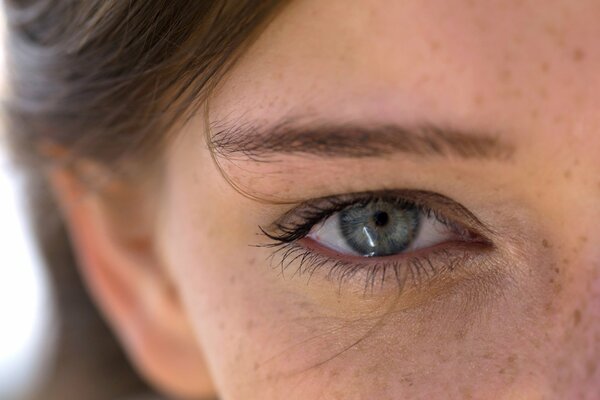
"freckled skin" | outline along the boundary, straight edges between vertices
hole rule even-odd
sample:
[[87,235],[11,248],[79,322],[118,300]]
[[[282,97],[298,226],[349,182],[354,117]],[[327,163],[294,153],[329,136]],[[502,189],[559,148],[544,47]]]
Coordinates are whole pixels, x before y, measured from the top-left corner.
[[343,193],[350,187],[362,189],[413,188],[440,192],[463,205],[494,229],[496,250],[488,259],[480,261],[485,271],[437,290],[424,288],[418,295],[389,292],[365,296],[338,289],[337,284],[321,277],[293,277],[269,266],[270,249],[250,246],[257,243],[257,226],[271,222],[290,208],[259,203],[243,197],[222,179],[202,141],[203,120],[193,118],[167,153],[161,249],[223,399],[597,399],[600,392],[600,213],[600,79],[599,2],[594,0],[506,1],[419,0],[415,1],[355,0],[350,8],[346,0],[295,0],[279,15],[218,87],[211,102],[211,120],[221,120],[233,116],[270,121],[290,115],[315,115],[340,121],[351,119],[404,123],[430,121],[491,131],[517,148],[510,162],[465,161],[454,159],[419,160],[400,156],[376,160],[281,159],[280,163],[223,165],[235,181],[263,194],[309,197]]

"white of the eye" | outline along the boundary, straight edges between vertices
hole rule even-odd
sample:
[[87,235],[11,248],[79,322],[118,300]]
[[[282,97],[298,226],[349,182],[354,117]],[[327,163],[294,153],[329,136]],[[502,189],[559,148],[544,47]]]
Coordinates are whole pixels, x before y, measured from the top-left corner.
[[[314,226],[307,236],[318,243],[333,250],[343,254],[354,255],[361,255],[352,249],[346,242],[341,232],[339,217],[339,213],[334,213],[324,221]],[[414,240],[404,252],[413,251],[434,246],[449,240],[455,235],[447,225],[439,221],[433,216],[428,216],[421,214],[421,225]],[[367,234],[367,239],[374,248],[376,246],[371,237]]]

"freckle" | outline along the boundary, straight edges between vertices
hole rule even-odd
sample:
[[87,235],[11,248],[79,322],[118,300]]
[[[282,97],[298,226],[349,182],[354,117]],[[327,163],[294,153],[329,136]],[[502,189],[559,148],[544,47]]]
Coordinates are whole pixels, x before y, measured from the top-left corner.
[[476,105],[480,106],[484,104],[485,102],[485,97],[480,94],[478,94],[474,96],[473,101]]
[[504,81],[507,81],[511,79],[511,71],[507,69],[502,69],[499,73],[499,78]]
[[560,273],[560,269],[557,267],[555,268],[554,269],[555,273],[558,274]]
[[251,319],[249,319],[246,323],[246,329],[249,330],[249,331],[253,329],[254,325],[254,321]]
[[577,308],[574,312],[573,316],[573,320],[574,326],[578,326],[580,324],[582,316],[581,315],[581,311],[578,309]]
[[549,63],[547,62],[542,62],[540,66],[541,71],[545,73],[549,71]]
[[580,238],[579,238],[582,243],[586,243],[588,240],[587,236],[580,236]]
[[539,110],[535,109],[534,108],[531,112],[531,117],[534,119],[538,119],[539,115]]
[[543,239],[542,242],[543,247],[547,248],[551,247],[550,246],[549,242],[545,239]]
[[578,62],[582,61],[585,57],[585,54],[582,49],[578,48],[574,50],[572,56],[574,61]]
[[434,40],[430,42],[430,46],[432,51],[437,51],[440,47],[440,43],[437,41]]
[[588,360],[586,364],[586,366],[587,372],[589,377],[592,377],[595,373],[597,369],[597,361],[595,360]]
[[455,339],[460,340],[464,339],[466,335],[466,331],[464,330],[460,330],[454,335],[455,337]]
[[563,289],[561,284],[556,284],[554,287],[554,293],[558,295],[562,290]]
[[562,260],[563,264],[569,264],[570,262],[571,261],[567,258],[565,258]]
[[248,265],[250,266],[254,265],[256,260],[255,258],[252,258],[248,260]]
[[461,388],[462,396],[461,398],[466,399],[468,400],[473,398],[473,395],[470,388]]
[[229,281],[230,284],[234,284],[236,282],[236,278],[235,275],[231,275],[233,276],[230,276]]
[[516,362],[517,358],[517,356],[516,355],[512,355],[507,358],[507,362],[510,364],[514,364]]
[[375,375],[380,369],[380,365],[376,363],[372,365],[371,365],[364,370],[367,374],[371,375]]
[[566,170],[565,169],[564,174],[565,179],[570,179],[572,175],[571,171],[570,170]]

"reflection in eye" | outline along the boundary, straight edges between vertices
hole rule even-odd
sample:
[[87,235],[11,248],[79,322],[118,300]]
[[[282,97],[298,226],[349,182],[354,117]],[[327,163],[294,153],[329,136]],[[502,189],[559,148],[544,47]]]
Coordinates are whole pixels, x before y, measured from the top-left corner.
[[313,240],[341,253],[372,257],[377,256],[388,256],[404,252],[408,250],[416,250],[435,245],[444,241],[451,240],[456,234],[445,224],[441,222],[430,214],[426,214],[413,204],[397,204],[380,198],[367,204],[351,206],[330,216],[321,224],[312,229],[307,237]]
[[420,284],[423,276],[431,279],[436,275],[461,267],[483,250],[493,247],[491,242],[482,234],[489,231],[469,210],[445,196],[430,192],[411,190],[395,191],[370,192],[327,197],[308,201],[289,211],[267,229],[260,229],[272,242],[264,246],[276,248],[272,258],[279,256],[279,265],[283,271],[295,265],[294,275],[307,274],[311,277],[318,270],[325,270],[327,279],[338,277],[341,283],[362,276],[366,281],[365,288],[374,286],[374,282],[383,282],[392,275],[402,288],[410,278]]

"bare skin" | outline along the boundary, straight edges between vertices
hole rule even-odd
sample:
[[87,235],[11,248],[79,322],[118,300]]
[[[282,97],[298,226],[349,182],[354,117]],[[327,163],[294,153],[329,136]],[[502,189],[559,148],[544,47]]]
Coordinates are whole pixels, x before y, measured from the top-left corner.
[[[94,194],[88,194],[79,214],[68,185],[55,176],[55,183],[77,241],[89,285],[141,369],[164,389],[187,396],[211,392],[202,358],[222,399],[595,399],[600,391],[600,216],[600,30],[598,1],[413,1],[357,0],[293,1],[250,48],[214,92],[207,110],[215,133],[218,127],[251,124],[269,127],[285,120],[368,126],[434,124],[491,137],[505,149],[501,157],[461,157],[455,154],[434,156],[394,152],[373,158],[273,152],[264,163],[235,153],[216,157],[229,183],[217,167],[205,143],[206,127],[202,110],[186,124],[165,154],[161,177],[143,195],[153,200],[142,217],[145,237],[153,251],[140,257],[157,271],[150,278],[125,285],[126,300],[115,300],[115,292],[96,271],[117,270],[133,251],[113,231],[105,232],[83,217],[96,212],[94,221],[109,221],[115,214],[94,210]],[[411,189],[439,193],[465,207],[490,229],[491,250],[456,261],[453,270],[445,269],[399,291],[393,278],[366,291],[361,273],[341,285],[321,269],[311,276],[295,273],[299,258],[282,271],[271,248],[250,246],[266,242],[260,231],[302,201],[325,196],[387,189]],[[156,353],[154,339],[194,360],[177,367],[179,379],[165,369],[176,369]],[[161,313],[152,311],[151,324],[132,322],[121,303],[130,301],[149,311],[161,304]],[[104,235],[112,238],[105,248],[90,244]],[[96,261],[102,251],[115,255],[104,263]],[[179,325],[177,333],[164,333],[166,325]],[[88,239],[83,238],[81,226],[87,224]],[[153,330],[159,339],[145,338]]]

